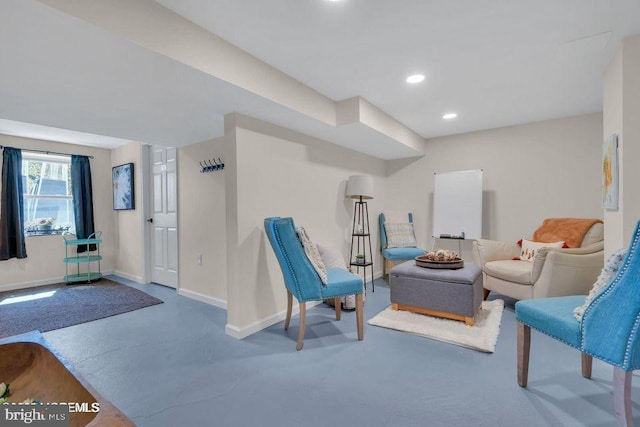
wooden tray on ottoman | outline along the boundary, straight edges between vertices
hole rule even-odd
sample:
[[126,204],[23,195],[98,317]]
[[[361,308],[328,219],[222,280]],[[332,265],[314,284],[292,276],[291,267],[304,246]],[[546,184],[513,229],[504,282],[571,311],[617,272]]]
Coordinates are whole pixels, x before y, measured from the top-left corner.
[[459,269],[464,267],[464,261],[459,258],[449,261],[435,261],[427,259],[426,256],[419,256],[415,258],[415,264],[420,267],[426,268],[439,269]]

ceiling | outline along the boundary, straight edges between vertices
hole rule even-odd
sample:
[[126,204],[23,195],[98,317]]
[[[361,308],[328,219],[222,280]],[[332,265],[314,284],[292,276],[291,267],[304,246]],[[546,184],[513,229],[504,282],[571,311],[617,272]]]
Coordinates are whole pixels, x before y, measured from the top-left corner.
[[[360,95],[426,138],[601,111],[603,72],[621,39],[640,32],[640,0],[465,0],[443,1],[408,0],[345,0],[334,2],[323,0],[244,0],[155,0],[160,3],[324,94],[336,100]],[[427,76],[422,84],[408,85],[404,79],[415,72]],[[458,119],[444,122],[442,115],[450,111],[458,112]]]
[[[335,101],[360,96],[424,138],[602,111],[602,74],[621,38],[640,33],[640,0],[579,0],[567,1],[461,0],[442,2],[419,0],[345,0],[334,2],[323,0],[155,0],[160,4]],[[48,126],[53,140],[60,140],[60,131],[73,131],[71,142],[110,147],[131,141],[179,146],[211,139],[223,134],[223,115],[233,112],[243,113],[382,158],[411,157],[416,150],[360,123],[339,127],[320,122],[300,112],[149,49],[70,14],[63,13],[36,0],[4,0],[0,5],[0,133],[46,138]],[[425,82],[409,86],[403,79],[414,73],[426,74]],[[440,116],[454,110],[459,116],[447,122]],[[110,138],[80,138],[80,132]]]

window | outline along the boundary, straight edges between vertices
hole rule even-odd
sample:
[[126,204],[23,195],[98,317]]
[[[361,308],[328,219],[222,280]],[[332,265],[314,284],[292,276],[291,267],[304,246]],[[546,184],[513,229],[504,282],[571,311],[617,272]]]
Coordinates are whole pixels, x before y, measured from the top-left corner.
[[59,234],[65,231],[73,232],[75,228],[73,205],[73,200],[71,190],[70,157],[32,153],[23,151],[22,177],[24,196],[24,209],[25,231],[28,235],[53,234]]

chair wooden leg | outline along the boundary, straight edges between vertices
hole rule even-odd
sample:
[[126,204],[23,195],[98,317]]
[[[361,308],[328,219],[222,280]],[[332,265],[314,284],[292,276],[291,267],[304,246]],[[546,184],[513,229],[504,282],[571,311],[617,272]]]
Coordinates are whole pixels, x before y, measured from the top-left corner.
[[287,311],[284,328],[286,330],[288,330],[290,323],[291,316],[292,310],[293,295],[288,291],[287,292],[287,300],[288,298],[287,305]]
[[390,279],[390,272],[391,270],[394,266],[394,261],[392,260],[388,260],[387,270],[387,274]]
[[335,310],[336,320],[341,320],[341,297],[336,297],[334,300]]
[[363,295],[364,294],[360,293],[356,295],[356,314],[357,322],[358,340],[363,340],[364,336],[363,323]]
[[305,332],[306,322],[306,302],[300,302],[299,305],[300,311],[299,315],[300,319],[300,326],[296,348],[298,351],[302,349],[303,345],[303,341]]
[[530,333],[531,335],[530,327],[522,323],[518,322],[517,327],[517,376],[518,384],[522,387],[526,387],[528,379],[529,358],[530,348]]
[[619,367],[615,366],[613,374],[614,404],[617,422],[621,426],[632,426],[633,424],[631,400],[631,393],[632,371],[625,371]]
[[485,288],[483,288],[483,300],[487,300],[488,297],[490,293],[490,290]]
[[386,269],[387,259],[383,257],[382,270],[383,268],[382,274],[383,279],[386,275]]
[[592,372],[592,363],[593,361],[592,356],[589,355],[584,353],[581,353],[581,358],[582,374],[584,378],[591,378]]

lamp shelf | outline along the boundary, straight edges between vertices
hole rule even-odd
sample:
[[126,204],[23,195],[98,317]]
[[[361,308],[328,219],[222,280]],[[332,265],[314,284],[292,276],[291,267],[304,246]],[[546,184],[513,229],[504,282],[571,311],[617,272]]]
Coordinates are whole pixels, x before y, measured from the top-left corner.
[[365,262],[367,263],[363,263],[351,262],[350,265],[351,266],[366,267],[371,266],[374,264],[370,261]]
[[[359,175],[349,176],[346,189],[346,196],[356,200],[354,207],[350,251],[350,266],[355,267],[358,275],[360,274],[360,268],[363,267],[363,280],[365,291],[367,282],[367,268],[371,269],[370,275],[372,288],[373,293],[375,290],[373,271],[373,257],[371,245],[371,236],[369,224],[369,219],[368,208],[366,200],[374,198],[373,187],[373,178],[370,176]],[[354,254],[362,255],[363,262],[358,262],[354,261]]]

